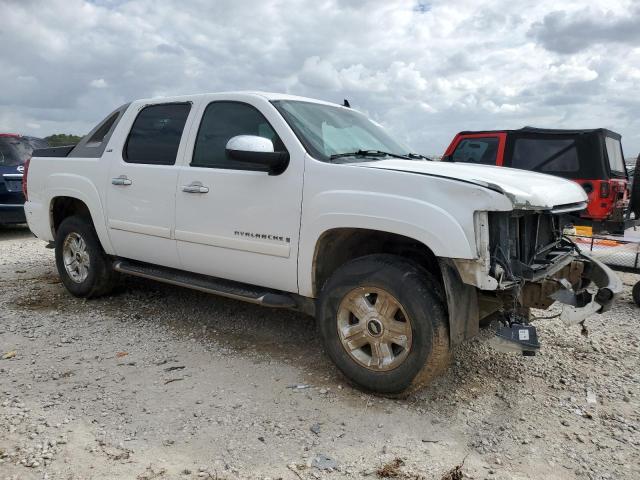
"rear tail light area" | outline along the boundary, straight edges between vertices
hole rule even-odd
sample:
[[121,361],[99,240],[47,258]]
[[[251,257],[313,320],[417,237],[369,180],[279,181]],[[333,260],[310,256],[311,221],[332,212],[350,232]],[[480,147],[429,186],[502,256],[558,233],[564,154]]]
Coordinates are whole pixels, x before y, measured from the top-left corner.
[[28,202],[28,172],[31,159],[31,157],[29,157],[24,164],[24,169],[22,181],[22,191],[26,202],[27,200]]
[[589,195],[592,193],[594,188],[592,183],[590,182],[585,182],[581,184],[586,194]]
[[608,198],[610,194],[610,192],[611,186],[609,182],[604,181],[600,183],[600,198]]

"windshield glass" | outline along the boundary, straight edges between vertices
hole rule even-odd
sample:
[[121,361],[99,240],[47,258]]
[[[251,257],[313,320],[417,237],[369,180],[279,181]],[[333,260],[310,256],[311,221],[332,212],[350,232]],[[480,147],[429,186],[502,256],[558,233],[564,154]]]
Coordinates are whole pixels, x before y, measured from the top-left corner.
[[[272,102],[285,119],[309,153],[313,157],[323,161],[330,161],[332,156],[361,151],[375,151],[388,152],[394,155],[406,155],[411,151],[393,139],[379,126],[360,113],[346,108],[309,102],[281,100]],[[363,154],[357,157],[350,157],[350,161],[363,161]],[[365,156],[368,161],[380,159],[381,156]]]
[[607,155],[609,159],[610,168],[612,172],[624,174],[625,172],[625,166],[622,152],[622,148],[619,140],[607,136],[605,140],[606,144]]

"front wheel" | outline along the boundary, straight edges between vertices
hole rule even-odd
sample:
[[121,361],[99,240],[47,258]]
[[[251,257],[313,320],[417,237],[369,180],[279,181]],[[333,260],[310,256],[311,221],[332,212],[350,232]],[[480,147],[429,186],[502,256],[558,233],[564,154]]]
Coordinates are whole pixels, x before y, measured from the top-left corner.
[[414,263],[395,255],[370,255],[353,260],[339,268],[325,284],[319,300],[319,328],[327,353],[348,379],[368,390],[389,394],[423,386],[449,365],[449,342],[447,316],[442,300],[441,285],[431,274]]
[[104,252],[96,233],[90,220],[80,216],[72,216],[63,220],[56,233],[55,250],[56,266],[62,282],[68,291],[75,296],[85,298],[97,297],[108,293],[115,283],[116,273],[112,268],[110,259]]

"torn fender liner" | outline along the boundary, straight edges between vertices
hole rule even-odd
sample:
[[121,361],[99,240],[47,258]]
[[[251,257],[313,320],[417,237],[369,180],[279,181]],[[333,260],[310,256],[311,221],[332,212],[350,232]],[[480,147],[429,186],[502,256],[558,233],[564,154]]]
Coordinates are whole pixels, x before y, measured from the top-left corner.
[[591,279],[599,289],[595,296],[595,301],[602,306],[599,313],[607,312],[611,307],[615,298],[623,291],[623,283],[616,273],[610,268],[603,263],[591,256],[581,252],[581,255],[587,262],[585,269],[585,277]]
[[447,303],[449,318],[449,328],[450,344],[455,345],[478,334],[479,330],[479,312],[477,290],[475,287],[463,283],[456,267],[452,260],[443,258],[439,258],[439,262],[446,294]]
[[570,325],[580,323],[595,313],[603,313],[610,309],[615,299],[623,291],[623,284],[619,277],[608,267],[601,262],[581,252],[581,256],[585,262],[584,277],[593,281],[598,290],[591,300],[591,293],[582,291],[577,293],[567,287],[552,294],[551,298],[565,304],[561,317],[562,321]]
[[[610,309],[614,299],[623,291],[623,284],[619,277],[608,267],[601,262],[581,252],[580,256],[584,261],[585,265],[583,275],[586,278],[591,280],[599,288],[592,300],[590,293],[584,291],[574,292],[570,285],[563,288],[550,295],[551,298],[565,304],[576,308],[574,313],[576,317],[580,317],[579,313],[582,311],[587,316],[594,312],[603,313]],[[594,309],[590,303],[596,303],[599,307]]]

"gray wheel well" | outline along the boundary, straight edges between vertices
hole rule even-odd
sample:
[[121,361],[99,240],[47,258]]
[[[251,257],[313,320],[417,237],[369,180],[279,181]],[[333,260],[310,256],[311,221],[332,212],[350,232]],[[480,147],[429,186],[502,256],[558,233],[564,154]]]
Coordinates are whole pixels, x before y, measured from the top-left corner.
[[70,197],[55,197],[51,203],[50,211],[52,232],[55,239],[55,235],[60,225],[65,218],[74,215],[78,215],[86,217],[91,221],[91,216],[87,205],[82,201],[76,198]]
[[351,228],[337,228],[323,233],[316,245],[313,263],[313,288],[314,296],[318,296],[325,283],[335,270],[350,260],[367,255],[381,253],[394,254],[414,261],[432,273],[441,281],[442,277],[439,265],[436,257],[426,245],[412,238],[392,233],[374,230]]

